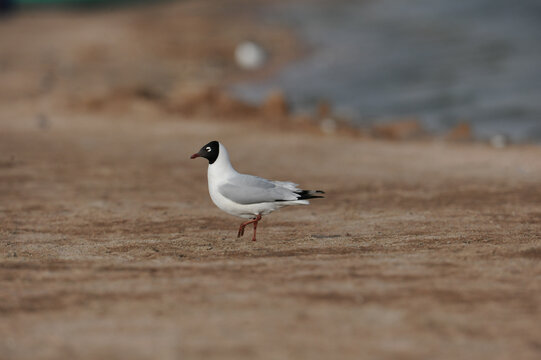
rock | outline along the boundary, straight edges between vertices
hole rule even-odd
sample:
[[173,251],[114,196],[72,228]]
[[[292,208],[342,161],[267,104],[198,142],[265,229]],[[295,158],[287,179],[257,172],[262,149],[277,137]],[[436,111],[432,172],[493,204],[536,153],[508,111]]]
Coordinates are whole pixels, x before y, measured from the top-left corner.
[[354,126],[350,123],[346,121],[341,121],[337,122],[338,127],[337,130],[337,134],[353,137],[359,138],[360,137],[364,137],[368,136],[364,133],[364,131],[359,128]]
[[459,124],[455,127],[447,134],[446,138],[447,140],[456,141],[470,141],[472,138],[472,130],[470,124],[464,122]]
[[234,98],[225,92],[220,92],[217,97],[216,102],[216,109],[219,115],[240,117],[253,116],[257,114],[258,109],[254,106]]
[[153,114],[157,111],[161,111],[163,106],[162,99],[158,93],[144,87],[119,87],[99,92],[94,94],[90,93],[83,98],[76,99],[72,99],[73,106],[82,106],[91,111],[101,111],[126,112],[136,112],[140,114]]
[[310,126],[315,124],[314,120],[310,115],[306,114],[295,114],[297,115],[291,116],[290,120],[292,124],[304,126]]
[[373,126],[372,131],[374,136],[391,140],[403,140],[415,138],[420,136],[424,134],[424,130],[418,121],[414,119],[406,120],[389,123],[381,124],[377,124]]
[[232,96],[224,89],[214,86],[192,86],[194,87],[185,88],[175,91],[169,98],[169,109],[176,111],[188,116],[209,115],[213,115],[231,117],[241,117],[256,116],[259,112],[258,107],[237,99]]
[[274,91],[268,95],[263,104],[261,109],[264,116],[271,119],[276,120],[283,120],[287,118],[289,111],[289,107],[286,100],[285,95],[280,91]]
[[327,101],[326,100],[322,100],[318,102],[316,110],[316,116],[321,119],[329,118],[332,114],[332,108],[331,104]]
[[243,69],[248,70],[255,70],[261,68],[265,63],[267,58],[266,53],[262,46],[252,41],[244,41],[237,45],[235,52],[235,59],[238,66]]
[[309,114],[305,113],[300,113],[292,115],[288,118],[288,125],[291,125],[295,130],[302,131],[314,133],[316,134],[321,132],[320,131],[318,123],[314,117]]
[[493,136],[490,138],[490,145],[495,148],[501,149],[506,147],[508,145],[509,141],[509,139],[504,135],[502,134],[498,134]]
[[215,86],[201,86],[192,88],[182,89],[176,92],[172,95],[170,100],[171,108],[186,115],[192,115],[211,112],[219,96],[220,92]]
[[323,119],[320,123],[320,127],[321,131],[325,134],[333,134],[336,132],[337,128],[337,124],[336,120],[330,117]]

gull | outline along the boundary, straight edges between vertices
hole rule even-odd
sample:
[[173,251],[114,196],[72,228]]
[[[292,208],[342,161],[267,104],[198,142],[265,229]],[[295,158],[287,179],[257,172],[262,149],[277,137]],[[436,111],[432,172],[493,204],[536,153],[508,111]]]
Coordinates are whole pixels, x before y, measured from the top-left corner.
[[272,181],[260,177],[238,173],[231,164],[228,153],[224,145],[217,141],[212,141],[205,145],[196,153],[192,155],[191,160],[200,157],[207,159],[209,163],[207,175],[209,192],[211,199],[217,207],[229,214],[250,220],[242,223],[239,228],[237,238],[244,236],[244,230],[247,225],[252,224],[254,230],[252,240],[256,242],[256,233],[258,222],[266,215],[282,207],[292,205],[309,205],[308,199],[317,198],[323,198],[324,191],[318,190],[302,190],[298,188],[298,184],[284,181]]

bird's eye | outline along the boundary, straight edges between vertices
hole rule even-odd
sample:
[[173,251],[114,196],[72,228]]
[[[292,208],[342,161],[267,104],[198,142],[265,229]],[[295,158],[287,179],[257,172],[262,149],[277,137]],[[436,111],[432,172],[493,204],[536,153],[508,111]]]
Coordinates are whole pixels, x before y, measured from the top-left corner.
[[206,147],[207,152],[210,152],[211,151],[211,147]]

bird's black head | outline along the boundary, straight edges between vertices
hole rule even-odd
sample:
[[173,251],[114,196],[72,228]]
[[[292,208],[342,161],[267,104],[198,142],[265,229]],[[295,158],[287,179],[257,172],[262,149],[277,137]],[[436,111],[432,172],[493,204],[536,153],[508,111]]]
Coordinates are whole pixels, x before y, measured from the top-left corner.
[[199,157],[203,157],[207,159],[209,162],[209,164],[213,164],[216,160],[219,154],[219,142],[217,141],[212,141],[200,148],[199,152],[192,155],[191,158],[192,159]]

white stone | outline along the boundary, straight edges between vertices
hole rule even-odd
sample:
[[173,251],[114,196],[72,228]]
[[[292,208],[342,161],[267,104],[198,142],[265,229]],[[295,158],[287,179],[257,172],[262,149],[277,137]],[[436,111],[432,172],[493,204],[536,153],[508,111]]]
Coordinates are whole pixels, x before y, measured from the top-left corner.
[[264,49],[258,44],[252,41],[245,41],[236,46],[235,52],[235,56],[236,62],[238,66],[244,69],[250,70],[254,70],[259,68],[263,66],[266,61],[266,55]]

